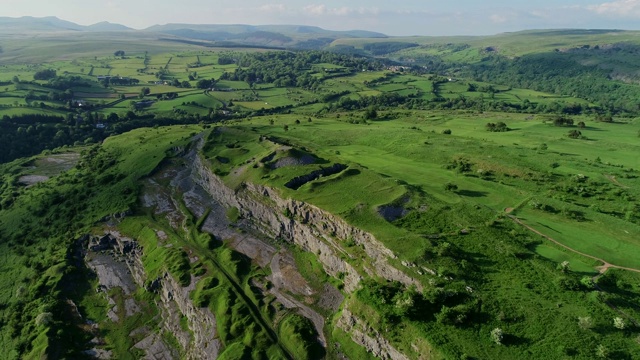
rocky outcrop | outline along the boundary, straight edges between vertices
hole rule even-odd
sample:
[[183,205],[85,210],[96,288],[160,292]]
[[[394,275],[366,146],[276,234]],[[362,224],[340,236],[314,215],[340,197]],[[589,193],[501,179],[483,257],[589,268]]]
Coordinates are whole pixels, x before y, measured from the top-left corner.
[[330,176],[339,173],[347,168],[347,166],[342,164],[335,164],[330,167],[326,168],[322,168],[314,171],[308,174],[294,178],[285,184],[286,187],[296,190],[298,189],[307,183],[315,180],[323,176]]
[[199,177],[198,182],[217,201],[227,207],[236,207],[243,217],[251,220],[252,225],[262,232],[274,238],[281,238],[293,242],[305,250],[315,254],[327,273],[343,279],[345,290],[350,292],[356,289],[362,277],[350,263],[348,254],[339,246],[339,242],[349,240],[361,246],[368,256],[367,262],[369,266],[363,268],[370,275],[400,282],[408,286],[415,285],[418,289],[422,289],[421,283],[389,264],[389,259],[396,259],[395,255],[371,234],[348,224],[337,216],[304,202],[291,199],[283,199],[276,190],[269,187],[247,183],[237,190],[228,188],[219,177],[212,173],[204,160],[199,155],[191,159]]
[[[371,234],[353,226],[336,216],[315,206],[292,199],[283,199],[278,192],[270,187],[248,183],[235,190],[226,186],[220,178],[211,172],[206,161],[198,155],[188,157],[196,173],[195,179],[216,201],[228,208],[234,207],[238,209],[242,217],[250,220],[250,226],[270,237],[284,239],[294,243],[306,251],[314,253],[328,274],[342,279],[346,292],[354,292],[363,277],[350,262],[355,262],[339,243],[343,241],[348,241],[361,246],[369,257],[361,267],[369,276],[377,276],[402,283],[407,286],[414,285],[422,291],[421,284],[389,263],[390,259],[396,259],[395,255]],[[345,309],[337,325],[351,335],[354,342],[358,343],[377,356],[384,359],[408,359],[405,355],[395,349],[380,333],[357,318]]]
[[[182,287],[170,274],[165,274],[160,291],[160,298],[163,305],[163,316],[165,329],[176,336],[181,345],[186,351],[186,359],[213,359],[217,358],[221,345],[216,335],[216,325],[214,316],[208,308],[200,308],[195,306],[189,297],[189,293],[194,290],[197,279],[192,278],[191,285],[187,287]],[[191,335],[181,327],[180,321],[181,315],[187,318]]]
[[[189,293],[194,290],[198,279],[192,278],[191,285],[183,288],[173,277],[166,273],[160,278],[147,282],[147,277],[142,260],[143,249],[134,240],[123,236],[116,231],[112,231],[101,237],[94,237],[89,240],[88,249],[95,251],[108,251],[113,250],[114,254],[124,260],[131,276],[138,287],[146,286],[147,291],[153,291],[159,293],[158,307],[163,314],[161,327],[175,336],[184,351],[186,359],[213,359],[217,358],[221,345],[216,335],[216,324],[214,316],[208,308],[199,308],[194,305],[189,297]],[[135,346],[145,348],[149,359],[161,359],[172,352],[166,351],[153,351],[160,348],[160,338],[152,334]],[[99,263],[92,266],[96,271],[105,266],[105,271],[98,271],[100,283],[117,281],[115,286],[126,287],[129,293],[134,290],[128,288],[135,285],[129,285],[121,281],[118,273],[113,271],[113,265],[103,265]],[[181,323],[182,316],[186,317],[189,329],[184,329]],[[162,357],[155,356],[162,353]]]
[[357,318],[349,310],[344,309],[336,323],[336,326],[351,335],[353,341],[369,350],[375,356],[381,359],[386,360],[390,359],[397,360],[409,360],[406,356],[393,347],[380,333],[365,322]]

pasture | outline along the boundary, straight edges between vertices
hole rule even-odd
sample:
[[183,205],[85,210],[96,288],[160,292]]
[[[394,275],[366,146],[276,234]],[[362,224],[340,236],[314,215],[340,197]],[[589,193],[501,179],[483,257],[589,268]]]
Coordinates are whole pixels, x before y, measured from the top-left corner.
[[[401,118],[389,121],[373,121],[363,125],[351,124],[346,120],[324,117],[295,124],[296,115],[256,118],[234,127],[238,131],[276,137],[309,150],[321,158],[350,165],[361,174],[343,177],[336,176],[314,182],[295,191],[282,187],[285,181],[306,170],[278,169],[265,176],[263,171],[242,170],[251,181],[264,182],[279,187],[285,194],[318,204],[337,214],[354,214],[353,210],[364,205],[374,214],[378,206],[392,203],[407,193],[417,196],[414,189],[418,189],[434,201],[445,204],[470,203],[485,207],[498,214],[509,208],[524,204],[516,213],[525,223],[571,247],[621,266],[640,267],[638,262],[626,254],[639,253],[638,226],[608,214],[609,209],[615,213],[615,203],[625,196],[639,197],[637,177],[624,176],[637,173],[635,155],[640,149],[636,139],[637,123],[613,124],[591,122],[585,133],[586,141],[566,138],[566,128],[554,126],[542,117],[532,120],[523,115],[490,114],[476,115],[424,112],[405,113]],[[552,196],[554,208],[581,211],[588,220],[582,222],[565,218],[561,213],[544,213],[528,208],[528,200]],[[266,156],[271,149],[257,149],[241,153],[241,158],[230,162],[239,164]],[[585,197],[571,193],[574,179],[579,174],[589,179],[582,185],[594,193]],[[512,130],[504,133],[493,133],[485,130],[486,122],[506,121]],[[624,189],[612,183],[606,176],[616,174],[625,185]],[[393,238],[379,234],[393,249],[396,242]],[[458,186],[454,192],[445,189],[449,182]],[[371,228],[374,224],[358,222],[359,227]],[[452,135],[441,134],[444,129],[452,129]],[[233,158],[238,155],[225,152],[222,156]],[[459,169],[463,161],[469,169]],[[370,197],[378,193],[387,195]],[[368,215],[361,219],[374,219]]]
[[[617,213],[625,198],[637,200],[639,182],[633,152],[640,150],[634,138],[639,124],[635,121],[624,123],[590,123],[589,139],[565,139],[566,128],[554,126],[543,117],[532,119],[525,115],[493,113],[481,114],[411,111],[391,120],[380,114],[380,120],[357,124],[350,123],[347,116],[312,117],[311,122],[296,114],[258,117],[221,127],[210,136],[204,150],[214,171],[225,179],[229,186],[239,188],[244,181],[272,186],[284,196],[312,203],[373,234],[401,259],[422,269],[435,269],[473,288],[482,287],[482,294],[472,296],[501,317],[523,319],[506,321],[510,333],[516,338],[528,339],[520,343],[514,340],[498,357],[515,358],[533,348],[551,358],[560,341],[548,333],[566,334],[561,343],[576,349],[585,337],[573,319],[590,315],[597,324],[605,324],[615,312],[607,308],[594,309],[585,292],[567,278],[593,278],[601,263],[561,247],[510,220],[504,213],[506,208],[515,208],[512,214],[536,230],[575,250],[621,266],[640,268],[640,226]],[[437,342],[437,334],[446,333],[450,343],[465,344],[464,349],[444,347],[450,353],[486,354],[494,351],[489,343],[473,341],[478,332],[487,333],[501,320],[494,320],[470,330],[463,327],[442,326],[439,322],[405,321],[405,326],[390,330],[398,348],[411,349],[406,330]],[[349,309],[367,318],[382,317],[387,306],[364,294],[359,294],[349,305]],[[336,163],[346,164],[348,169],[310,181],[295,190],[284,186],[289,180]],[[292,155],[289,148],[302,149],[318,158],[314,164],[270,168],[271,161]],[[448,262],[446,256],[433,256],[444,244],[473,265],[473,276],[459,260]],[[406,214],[395,220],[384,219],[379,210],[384,206],[404,208]],[[486,131],[484,124],[497,120],[507,122],[512,131],[496,133]],[[358,262],[358,250],[345,245],[358,269],[367,266]],[[604,174],[616,174],[625,188],[609,180]],[[538,202],[548,205],[545,211],[531,205]],[[624,334],[607,333],[621,342]],[[589,352],[582,348],[576,352],[587,358]],[[429,277],[417,276],[426,287]],[[559,270],[562,262],[567,262],[568,271]],[[593,161],[598,155],[609,163]],[[632,305],[620,305],[634,313]],[[452,134],[443,134],[442,129],[452,129]],[[594,142],[608,145],[595,148]]]

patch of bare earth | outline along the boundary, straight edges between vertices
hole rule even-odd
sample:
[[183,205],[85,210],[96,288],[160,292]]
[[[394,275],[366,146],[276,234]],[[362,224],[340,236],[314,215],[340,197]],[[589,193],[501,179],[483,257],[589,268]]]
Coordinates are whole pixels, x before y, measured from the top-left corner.
[[392,222],[405,216],[408,211],[404,208],[400,206],[380,206],[378,210],[379,215],[383,217],[387,222]]
[[304,155],[299,158],[287,157],[279,159],[273,164],[270,166],[274,169],[285,167],[296,166],[301,166],[313,164],[315,163],[315,157],[308,155]]
[[44,170],[46,170],[59,173],[67,171],[74,167],[80,159],[80,154],[76,153],[64,153],[60,154],[56,154],[48,156],[44,158],[39,159],[35,162],[36,168],[41,168]]
[[605,175],[612,183],[620,187],[627,189],[631,188],[630,187],[622,184],[618,181],[616,177],[611,175]]
[[49,180],[49,176],[35,175],[26,175],[19,178],[19,183],[28,186],[30,186]]

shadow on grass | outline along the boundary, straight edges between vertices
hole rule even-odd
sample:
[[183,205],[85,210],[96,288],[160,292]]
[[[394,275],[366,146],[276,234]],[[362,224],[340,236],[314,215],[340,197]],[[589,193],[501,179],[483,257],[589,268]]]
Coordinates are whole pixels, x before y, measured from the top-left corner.
[[482,273],[492,273],[496,271],[490,269],[498,263],[485,255],[481,253],[468,252],[464,252],[464,257],[468,259],[473,259],[469,261],[475,265],[482,268]]
[[456,193],[459,195],[467,197],[479,198],[480,197],[486,197],[488,194],[488,192],[481,191],[465,190],[458,190]]
[[502,342],[506,345],[511,346],[516,346],[527,345],[531,343],[528,339],[514,335],[508,334],[504,334]]
[[542,223],[538,222],[537,223],[537,224],[543,227],[553,231],[557,233],[562,234],[562,232],[551,227]]

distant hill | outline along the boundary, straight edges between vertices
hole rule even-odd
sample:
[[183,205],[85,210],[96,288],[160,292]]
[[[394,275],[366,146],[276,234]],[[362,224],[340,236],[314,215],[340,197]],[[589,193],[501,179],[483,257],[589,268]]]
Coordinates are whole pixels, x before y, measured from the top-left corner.
[[133,30],[133,29],[123,25],[119,24],[112,23],[104,21],[105,22],[101,22],[85,27],[86,30],[93,31],[120,31]]
[[41,18],[27,16],[19,18],[0,17],[0,33],[29,32],[56,31],[116,31],[130,30],[132,29],[123,25],[106,22],[102,22],[88,26],[81,25],[54,17],[45,17]]
[[39,31],[50,31],[54,30],[61,31],[81,31],[84,27],[80,25],[53,17],[49,17],[39,18],[26,16],[21,18],[0,17],[0,32],[32,31],[36,32]]
[[161,25],[155,25],[143,30],[135,30],[124,25],[111,23],[106,21],[87,26],[81,25],[54,17],[22,17],[18,18],[0,17],[0,33],[8,34],[45,32],[49,34],[59,32],[91,32],[98,33],[102,32],[133,31],[146,34],[155,33],[183,38],[185,43],[189,43],[195,40],[207,42],[216,46],[242,46],[280,48],[321,49],[338,39],[384,39],[389,37],[381,33],[361,30],[339,31],[329,30],[314,26],[296,25],[261,25],[257,26],[242,24],[223,25],[219,24],[184,24],[176,23]]
[[[401,51],[403,43],[422,47],[425,57],[435,52],[446,57],[447,53],[458,53],[462,51],[468,51],[472,53],[464,57],[464,61],[475,60],[480,61],[486,53],[492,53],[510,57],[517,57],[529,54],[558,51],[565,52],[572,49],[595,47],[609,47],[613,44],[625,43],[640,44],[640,31],[632,31],[609,29],[542,29],[503,33],[489,36],[441,36],[437,37],[427,36],[391,37],[386,39],[366,38],[340,38],[332,42],[330,46],[341,48],[351,48],[355,51],[361,51],[366,54],[376,55],[372,49],[376,50],[385,45],[392,43],[396,46],[389,46],[389,50],[400,51],[397,55],[410,58],[419,55],[420,51],[411,50],[411,55]],[[453,55],[454,60],[458,57]],[[473,55],[473,60],[469,55]]]
[[264,31],[262,32],[267,32],[278,33],[289,36],[296,35],[310,35],[329,36],[333,35],[336,38],[346,37],[363,38],[385,38],[389,36],[381,33],[361,30],[339,31],[329,30],[314,26],[294,25],[253,25],[235,24],[231,25],[209,24],[167,24],[165,25],[154,25],[144,30],[147,31],[161,32],[163,33],[180,30],[189,30],[206,33],[222,33],[239,34]]
[[263,25],[257,26],[238,24],[233,25],[199,24],[168,24],[149,27],[145,31],[162,33],[192,39],[229,43],[240,45],[288,47],[312,49],[319,49],[338,39],[349,38],[367,38],[376,39],[387,38],[387,35],[380,33],[360,30],[344,31],[334,31],[312,26],[294,25]]

